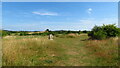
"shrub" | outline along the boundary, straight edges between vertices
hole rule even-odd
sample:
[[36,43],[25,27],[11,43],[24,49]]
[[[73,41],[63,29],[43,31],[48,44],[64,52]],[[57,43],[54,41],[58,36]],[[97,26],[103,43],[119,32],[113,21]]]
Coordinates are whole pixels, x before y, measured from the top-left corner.
[[94,31],[89,32],[88,35],[89,36],[93,39],[101,40],[106,38],[106,32],[103,32],[101,29],[100,31],[92,32]]
[[95,39],[101,40],[106,38],[106,32],[105,32],[101,30],[96,32],[95,31],[93,38],[94,36],[94,40]]
[[119,28],[116,27],[114,23],[113,25],[104,25],[102,26],[103,30],[107,33],[107,37],[115,37],[119,35],[120,33]]
[[6,31],[2,31],[1,33],[2,37],[12,34],[10,32]]
[[100,40],[112,37],[115,37],[120,35],[120,28],[118,28],[114,25],[116,24],[110,24],[110,25],[96,26],[95,25],[91,32],[88,33],[88,37],[89,35],[92,39],[96,39]]

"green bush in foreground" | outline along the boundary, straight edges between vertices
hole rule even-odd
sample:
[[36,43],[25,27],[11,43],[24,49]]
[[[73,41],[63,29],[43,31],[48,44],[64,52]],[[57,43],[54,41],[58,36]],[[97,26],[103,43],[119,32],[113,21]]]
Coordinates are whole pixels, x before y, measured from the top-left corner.
[[95,25],[91,32],[88,33],[88,37],[89,36],[93,39],[101,40],[104,39],[112,37],[115,37],[120,35],[120,28],[118,28],[114,25],[116,24],[110,24],[110,25],[96,26]]

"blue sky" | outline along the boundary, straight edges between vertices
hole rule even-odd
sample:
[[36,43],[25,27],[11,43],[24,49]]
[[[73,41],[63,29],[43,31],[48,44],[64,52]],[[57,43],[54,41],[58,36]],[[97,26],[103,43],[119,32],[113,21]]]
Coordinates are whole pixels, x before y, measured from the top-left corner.
[[0,1],[0,29],[2,29],[2,3]]
[[120,0],[1,0],[4,2],[118,2]]
[[10,30],[18,30],[37,31],[42,31],[47,29],[54,30],[91,30],[95,25],[110,24],[114,24],[114,23],[118,24],[118,3],[116,2],[4,2],[1,4],[3,4],[2,8],[3,14],[3,29]]

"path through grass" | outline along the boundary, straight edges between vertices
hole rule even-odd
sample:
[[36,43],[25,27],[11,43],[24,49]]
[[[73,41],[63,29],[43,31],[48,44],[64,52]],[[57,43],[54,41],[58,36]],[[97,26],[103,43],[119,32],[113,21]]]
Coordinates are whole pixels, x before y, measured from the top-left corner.
[[[89,38],[88,37],[87,35],[83,35],[73,38],[61,38],[57,37],[53,40],[48,40],[46,36],[26,37],[16,37],[4,38],[3,41],[3,65],[6,66],[8,65],[13,66],[48,66],[92,66],[104,66],[113,65],[117,65],[117,58],[118,60],[117,53],[117,41],[112,39],[108,40],[98,41],[94,41],[84,40]],[[109,51],[113,51],[114,52],[109,52]],[[107,46],[104,46],[105,45]]]

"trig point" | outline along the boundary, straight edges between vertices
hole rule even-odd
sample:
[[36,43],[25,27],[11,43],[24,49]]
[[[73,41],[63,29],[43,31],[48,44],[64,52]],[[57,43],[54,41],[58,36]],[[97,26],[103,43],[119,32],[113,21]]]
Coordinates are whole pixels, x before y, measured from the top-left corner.
[[53,35],[51,33],[49,36],[49,40],[53,40]]

